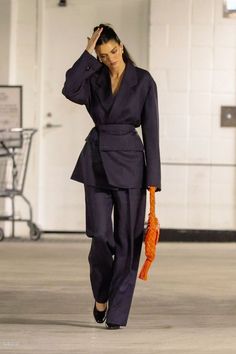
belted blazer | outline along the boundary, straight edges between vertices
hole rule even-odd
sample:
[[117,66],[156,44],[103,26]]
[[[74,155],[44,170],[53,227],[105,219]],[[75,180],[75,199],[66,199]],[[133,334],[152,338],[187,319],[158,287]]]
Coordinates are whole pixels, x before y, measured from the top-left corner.
[[[106,185],[127,188],[139,188],[151,186],[156,186],[156,191],[161,191],[161,175],[159,141],[159,120],[157,88],[155,82],[148,71],[137,67],[127,61],[119,90],[116,95],[112,95],[111,83],[108,68],[85,50],[76,62],[66,73],[66,78],[62,92],[66,98],[78,104],[84,105],[95,124],[85,140],[85,144],[80,154],[72,174],[71,178],[82,183],[101,187]],[[135,128],[141,126],[143,143]]]

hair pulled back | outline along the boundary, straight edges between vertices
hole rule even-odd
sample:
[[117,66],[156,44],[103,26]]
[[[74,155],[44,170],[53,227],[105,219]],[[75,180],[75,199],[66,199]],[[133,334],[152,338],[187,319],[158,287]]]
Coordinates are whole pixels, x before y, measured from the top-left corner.
[[[110,24],[101,24],[98,26],[94,27],[94,31],[95,31],[99,28],[103,28],[103,29],[96,43],[96,47],[103,44],[108,42],[109,40],[113,40],[117,42],[120,46],[121,42],[118,36],[111,26]],[[135,64],[125,46],[123,46],[124,51],[123,54],[123,59],[125,63],[129,62],[135,65]]]

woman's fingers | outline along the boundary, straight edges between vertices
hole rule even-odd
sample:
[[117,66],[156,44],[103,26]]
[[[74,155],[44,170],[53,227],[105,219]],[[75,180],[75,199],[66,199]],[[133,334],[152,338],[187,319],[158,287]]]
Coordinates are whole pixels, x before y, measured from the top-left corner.
[[93,39],[95,45],[97,41],[103,29],[104,28],[99,28],[95,31],[94,32],[91,39]]
[[99,28],[95,31],[94,31],[91,37],[92,38],[88,37],[87,36],[88,42],[86,50],[90,53],[92,53],[96,45],[96,43],[103,29],[104,28]]

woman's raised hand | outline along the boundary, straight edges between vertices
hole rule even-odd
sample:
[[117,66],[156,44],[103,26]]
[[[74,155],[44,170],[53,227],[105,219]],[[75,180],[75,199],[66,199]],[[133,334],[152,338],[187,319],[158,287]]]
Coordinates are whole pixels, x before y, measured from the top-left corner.
[[86,49],[91,55],[94,49],[95,49],[96,43],[103,29],[102,26],[101,28],[97,28],[97,30],[93,32],[92,36],[90,37],[92,38],[87,37],[88,41],[88,43]]

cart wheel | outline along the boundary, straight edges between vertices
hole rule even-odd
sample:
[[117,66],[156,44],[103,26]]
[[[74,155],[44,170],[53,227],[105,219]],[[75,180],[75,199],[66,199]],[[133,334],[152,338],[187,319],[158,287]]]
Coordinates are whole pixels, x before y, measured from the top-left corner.
[[0,228],[0,240],[1,242],[4,238],[4,232],[2,228]]
[[41,235],[42,231],[39,228],[35,223],[28,222],[28,225],[30,229],[30,239],[35,241],[39,239]]

